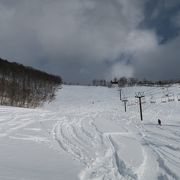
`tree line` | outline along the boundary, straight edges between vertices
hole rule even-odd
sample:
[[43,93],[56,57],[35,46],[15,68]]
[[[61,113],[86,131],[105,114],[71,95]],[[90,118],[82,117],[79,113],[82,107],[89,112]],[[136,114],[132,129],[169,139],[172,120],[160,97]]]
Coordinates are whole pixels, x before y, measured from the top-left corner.
[[180,80],[179,79],[175,80],[160,80],[154,81],[145,79],[141,80],[137,79],[138,78],[134,78],[120,77],[122,78],[117,79],[119,78],[114,78],[113,80],[109,81],[101,79],[102,80],[95,79],[92,81],[92,85],[95,86],[105,86],[110,87],[114,84],[116,84],[120,87],[129,86],[134,86],[138,85],[145,86],[157,86],[170,85],[176,83],[180,83]]
[[6,105],[22,107],[35,107],[39,106],[44,102],[53,100],[55,97],[55,93],[59,86],[62,84],[62,80],[60,76],[55,76],[39,70],[37,70],[31,67],[27,67],[21,64],[14,62],[12,63],[7,61],[0,58],[0,104],[2,105]]

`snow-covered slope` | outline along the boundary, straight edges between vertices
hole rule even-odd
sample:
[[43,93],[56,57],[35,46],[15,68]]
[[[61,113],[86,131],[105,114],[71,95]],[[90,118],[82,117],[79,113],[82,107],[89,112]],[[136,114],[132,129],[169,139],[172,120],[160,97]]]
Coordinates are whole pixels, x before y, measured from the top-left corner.
[[[124,105],[119,99],[119,93],[118,89],[112,88],[72,86],[65,86],[59,91],[56,99],[53,103],[47,104],[42,108],[34,110],[0,106],[0,141],[1,145],[0,152],[0,179],[5,180],[17,180],[21,179],[30,180],[49,180],[74,180],[78,179],[83,180],[118,180],[122,179],[133,180],[163,180],[180,179],[180,121],[179,117],[180,113],[180,103],[178,100],[179,86],[176,85],[169,88],[151,87],[131,87],[123,88],[122,93],[122,97],[128,98],[127,108],[127,112],[124,112]],[[142,101],[143,111],[143,121],[140,121],[139,106],[134,93],[139,91],[144,92],[145,97]],[[162,126],[156,125],[159,118],[162,122]]]

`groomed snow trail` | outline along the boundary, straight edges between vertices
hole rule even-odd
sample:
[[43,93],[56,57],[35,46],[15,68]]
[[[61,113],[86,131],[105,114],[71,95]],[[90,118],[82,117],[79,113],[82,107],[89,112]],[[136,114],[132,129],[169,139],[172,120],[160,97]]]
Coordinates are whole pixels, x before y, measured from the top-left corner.
[[[112,180],[117,180],[124,179],[131,180],[138,179],[138,169],[141,169],[141,173],[143,173],[142,163],[145,165],[145,151],[143,155],[141,154],[143,150],[141,146],[134,137],[133,131],[128,127],[132,120],[127,120],[126,115],[121,122],[121,126],[115,130],[108,129],[107,120],[108,119],[110,123],[114,123],[114,126],[117,126],[117,124],[121,118],[121,109],[118,113],[120,103],[117,99],[117,92],[115,89],[113,93],[107,94],[112,89],[105,89],[104,93],[102,97],[98,94],[96,92],[92,93],[91,91],[96,89],[91,88],[93,90],[86,89],[84,93],[87,93],[85,98],[81,99],[81,94],[76,97],[69,95],[73,100],[70,102],[76,102],[76,99],[78,104],[74,104],[69,107],[63,110],[64,114],[63,118],[56,122],[51,133],[60,146],[64,151],[68,153],[75,159],[83,163],[84,164],[84,168],[78,177],[82,180]],[[129,162],[130,163],[124,162],[127,160],[121,158],[121,154],[120,147],[125,141],[133,139],[133,144],[137,145],[138,147],[136,152],[140,154],[137,156],[143,159],[138,159],[135,166]],[[102,123],[104,123],[107,130],[108,131],[100,130],[96,124],[98,120]],[[124,137],[123,142],[117,144],[116,139],[120,137]],[[123,145],[128,152],[128,144]],[[126,153],[130,156],[131,151]],[[102,88],[99,89],[99,93]]]
[[[180,123],[179,116],[180,102],[172,102],[165,104],[158,103],[154,104],[147,103],[143,104],[143,114],[144,120],[140,122],[139,115],[139,108],[137,104],[127,107],[127,113],[124,112],[124,107],[119,98],[119,93],[117,89],[113,89],[98,87],[65,86],[60,91],[55,102],[46,105],[42,108],[34,110],[27,109],[0,107],[0,138],[9,138],[13,140],[31,141],[44,144],[58,152],[68,155],[74,160],[79,162],[84,166],[79,173],[79,180],[172,180],[176,180],[180,179],[180,129]],[[128,95],[132,97],[134,96],[133,88],[129,88]],[[162,121],[162,127],[156,124],[159,117]],[[135,88],[140,91],[144,87]],[[175,92],[179,87],[174,87]]]
[[158,170],[157,177],[158,180],[178,180],[180,179],[180,175],[179,171],[180,167],[180,129],[179,131],[180,123],[179,118],[177,118],[177,114],[179,114],[179,107],[180,107],[178,102],[175,102],[164,105],[159,104],[155,105],[148,110],[149,111],[147,115],[152,114],[151,118],[154,119],[157,117],[161,116],[162,117],[163,125],[161,126],[156,125],[152,120],[147,123],[145,123],[139,127],[143,130],[139,133],[142,138],[142,144],[148,148],[152,153],[156,161],[156,166]]

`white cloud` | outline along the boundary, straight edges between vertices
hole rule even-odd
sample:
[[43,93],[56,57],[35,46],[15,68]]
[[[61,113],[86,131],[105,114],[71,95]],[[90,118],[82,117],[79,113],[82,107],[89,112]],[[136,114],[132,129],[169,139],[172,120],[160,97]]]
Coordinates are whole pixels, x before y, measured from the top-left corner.
[[155,48],[157,48],[157,38],[156,34],[152,31],[144,30],[133,30],[129,35],[126,40],[125,47],[127,49],[127,53],[128,52],[132,54],[141,53],[152,51]]
[[154,79],[169,79],[180,78],[180,74],[179,70],[180,64],[179,57],[180,59],[180,52],[178,48],[180,45],[180,36],[178,36],[178,37],[172,40],[168,43],[163,45],[159,45],[155,48],[150,51],[144,53],[140,53],[136,55],[136,62],[133,67],[137,70],[136,71],[135,75],[139,77],[144,77]]
[[124,63],[117,63],[113,66],[112,67],[111,72],[110,74],[106,74],[106,78],[109,80],[114,79],[115,76],[117,78],[122,77],[133,77],[134,73],[134,69],[132,65],[127,65]]
[[72,1],[64,1],[60,3],[57,1],[52,2],[54,3],[44,5],[42,15],[39,21],[38,31],[39,35],[40,41],[46,52],[53,53],[58,53],[65,56],[81,56],[83,61],[86,59],[90,59],[92,61],[103,61],[107,59],[114,59],[118,57],[121,52],[124,48],[124,43],[128,37],[136,28],[139,23],[143,18],[143,14],[142,10],[139,6],[139,3],[130,3],[130,1],[119,0],[107,1],[108,0],[100,1],[91,1],[87,0],[83,3],[79,0]]

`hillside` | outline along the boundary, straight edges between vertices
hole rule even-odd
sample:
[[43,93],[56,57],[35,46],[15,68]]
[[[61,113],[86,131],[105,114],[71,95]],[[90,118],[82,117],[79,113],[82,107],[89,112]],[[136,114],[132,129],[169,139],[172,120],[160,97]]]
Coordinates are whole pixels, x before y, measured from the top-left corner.
[[[124,105],[119,99],[119,91],[115,88],[75,86],[65,86],[58,92],[56,100],[49,104],[45,104],[43,107],[35,110],[0,106],[0,141],[1,145],[0,152],[0,179],[7,180],[32,179],[45,180],[53,179],[54,180],[118,180],[122,179],[129,180],[163,180],[180,179],[180,174],[179,170],[180,164],[180,148],[179,144],[180,134],[180,122],[179,118],[180,114],[180,102],[178,101],[179,85],[175,85],[168,88],[156,87],[131,87],[123,88],[122,95],[128,97],[127,112],[124,111]],[[144,91],[145,99],[142,99],[143,121],[140,121],[139,106],[134,93]],[[162,126],[157,125],[157,119],[161,119]]]
[[45,72],[35,69],[31,67],[27,67],[17,63],[13,62],[13,63],[9,62],[6,60],[0,59],[0,104],[2,105],[6,105],[24,107],[36,107],[42,104],[43,102],[52,100],[53,99],[55,95],[55,91],[57,90],[58,86],[62,84],[62,80],[61,77],[49,74]]

